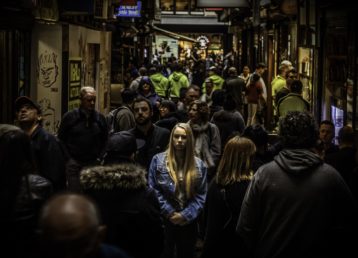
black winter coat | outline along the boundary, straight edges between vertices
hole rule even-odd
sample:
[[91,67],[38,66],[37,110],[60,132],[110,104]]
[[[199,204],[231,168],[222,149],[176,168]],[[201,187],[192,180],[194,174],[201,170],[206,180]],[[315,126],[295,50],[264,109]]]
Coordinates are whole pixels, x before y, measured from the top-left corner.
[[159,257],[163,247],[163,228],[160,213],[159,203],[153,190],[147,186],[146,171],[137,165],[131,164],[112,164],[114,165],[92,167],[82,170],[81,175],[81,185],[85,193],[97,202],[100,210],[103,222],[107,227],[107,237],[106,242],[115,245],[129,253],[133,258],[142,258],[144,257],[155,258]]

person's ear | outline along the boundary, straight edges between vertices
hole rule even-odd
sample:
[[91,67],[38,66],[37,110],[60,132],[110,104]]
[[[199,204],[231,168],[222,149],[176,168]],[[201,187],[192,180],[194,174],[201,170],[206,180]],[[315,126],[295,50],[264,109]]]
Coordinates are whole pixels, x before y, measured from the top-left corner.
[[131,154],[129,158],[130,158],[131,161],[135,161],[136,153],[137,152],[135,152]]
[[107,226],[105,225],[100,225],[98,228],[98,232],[97,243],[100,244],[105,240],[105,238],[107,231]]

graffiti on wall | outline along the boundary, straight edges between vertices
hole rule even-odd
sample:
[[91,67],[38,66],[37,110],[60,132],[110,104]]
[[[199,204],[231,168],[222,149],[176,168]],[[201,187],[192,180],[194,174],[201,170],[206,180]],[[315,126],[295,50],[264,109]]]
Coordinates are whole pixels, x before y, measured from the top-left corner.
[[50,87],[56,82],[58,75],[57,55],[53,52],[48,52],[46,49],[45,51],[41,53],[38,57],[37,68],[37,76],[39,85],[40,85],[46,88]]
[[47,98],[44,98],[39,101],[39,102],[42,112],[42,125],[45,130],[52,133],[56,133],[59,127],[59,123],[58,119],[56,122],[55,110],[51,105],[51,100]]

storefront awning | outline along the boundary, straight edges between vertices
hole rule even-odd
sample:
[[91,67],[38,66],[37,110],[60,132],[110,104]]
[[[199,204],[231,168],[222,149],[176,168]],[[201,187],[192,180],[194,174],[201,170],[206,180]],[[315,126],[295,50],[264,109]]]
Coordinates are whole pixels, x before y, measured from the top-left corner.
[[151,25],[150,23],[150,27],[155,31],[165,35],[169,37],[171,37],[175,39],[187,41],[193,42],[197,42],[197,40],[180,34],[176,33],[163,29],[160,28],[156,26],[152,23]]

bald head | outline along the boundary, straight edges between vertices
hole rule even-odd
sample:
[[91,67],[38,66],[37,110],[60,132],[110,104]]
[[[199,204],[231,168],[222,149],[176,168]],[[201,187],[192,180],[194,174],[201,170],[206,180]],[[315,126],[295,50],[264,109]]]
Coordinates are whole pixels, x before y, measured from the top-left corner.
[[80,195],[72,194],[63,194],[55,197],[48,202],[43,209],[40,218],[40,228],[47,247],[53,249],[53,248],[62,249],[57,252],[66,252],[81,256],[80,253],[87,254],[94,250],[92,249],[98,247],[98,237],[101,230],[97,208],[90,200]]

